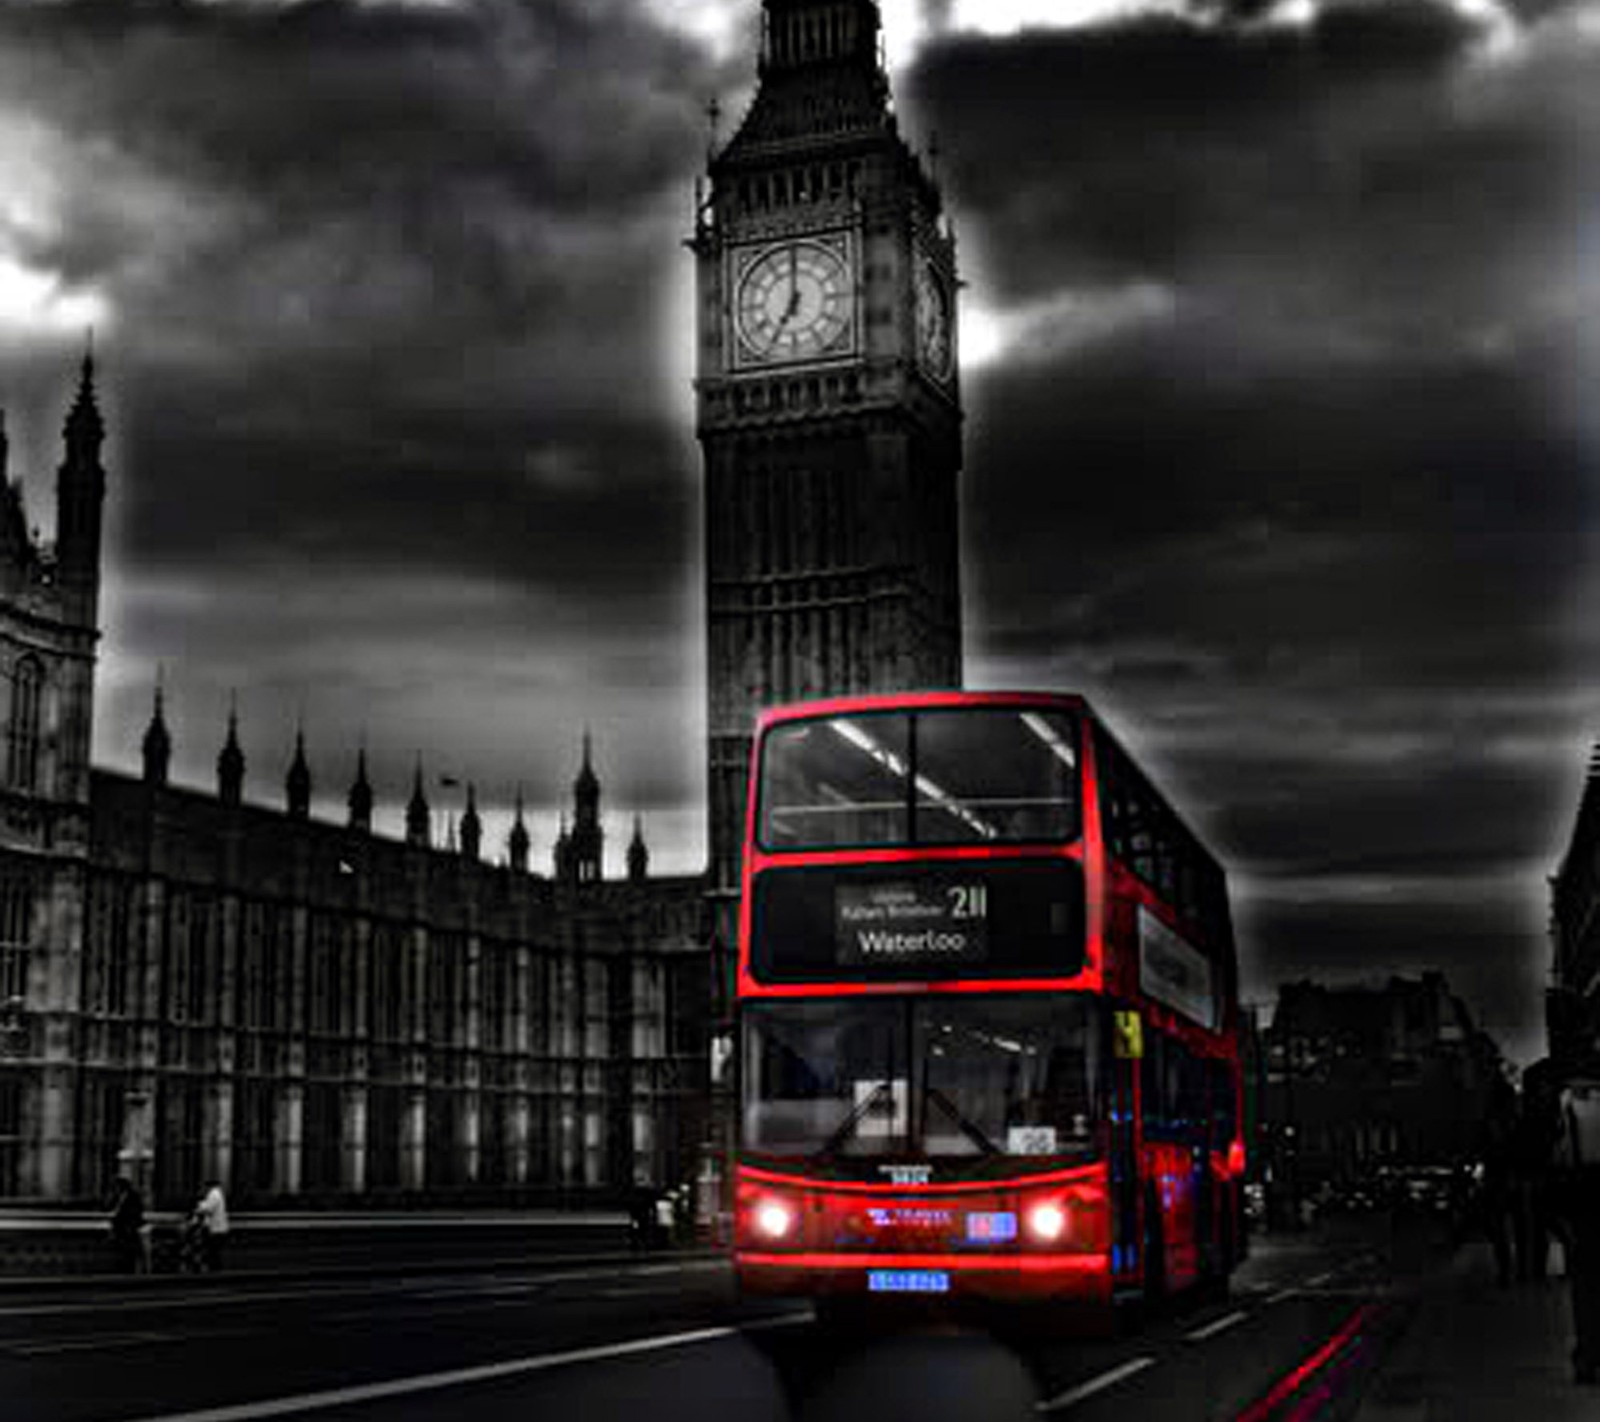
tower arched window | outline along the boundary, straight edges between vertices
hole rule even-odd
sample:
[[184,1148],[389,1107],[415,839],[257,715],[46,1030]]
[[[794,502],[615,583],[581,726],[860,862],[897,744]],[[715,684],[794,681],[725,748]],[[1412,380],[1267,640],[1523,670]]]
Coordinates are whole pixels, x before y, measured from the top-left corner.
[[7,782],[14,788],[28,790],[37,789],[44,673],[38,658],[28,655],[17,664],[13,677],[11,712],[8,730]]

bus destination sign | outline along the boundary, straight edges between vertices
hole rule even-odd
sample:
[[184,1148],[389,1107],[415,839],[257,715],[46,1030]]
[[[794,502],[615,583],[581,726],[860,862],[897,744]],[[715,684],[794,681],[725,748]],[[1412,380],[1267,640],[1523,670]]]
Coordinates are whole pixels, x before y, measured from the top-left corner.
[[909,966],[986,961],[988,954],[988,885],[982,882],[919,878],[886,882],[838,883],[835,899],[837,961],[849,964],[905,964]]

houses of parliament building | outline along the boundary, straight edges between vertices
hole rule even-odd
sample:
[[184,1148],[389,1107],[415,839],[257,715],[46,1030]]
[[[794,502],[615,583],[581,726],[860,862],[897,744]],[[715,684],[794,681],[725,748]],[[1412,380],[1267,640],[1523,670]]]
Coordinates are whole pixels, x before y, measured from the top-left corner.
[[338,824],[311,818],[311,780],[300,744],[281,790],[249,792],[234,723],[219,728],[215,784],[201,789],[169,782],[171,742],[158,689],[136,777],[90,764],[99,609],[104,428],[88,357],[64,429],[53,546],[31,535],[17,484],[0,482],[0,1200],[98,1201],[115,1174],[131,1174],[158,1204],[182,1204],[210,1177],[246,1205],[382,1200],[577,1202],[689,1179],[725,1112],[709,1064],[729,1049],[726,980],[736,921],[740,824],[754,717],[764,705],[803,696],[961,684],[957,487],[961,461],[955,246],[936,183],[900,135],[888,92],[876,0],[763,0],[757,92],[735,133],[713,151],[695,209],[697,430],[705,462],[708,874],[654,877],[637,823],[622,878],[604,876],[600,784],[586,736],[567,829],[546,872],[535,872],[520,810],[503,853],[487,854],[471,800],[452,844],[435,845],[419,767],[402,840],[376,835],[364,757],[353,754],[347,814]]
[[684,1178],[702,1144],[707,996],[703,880],[653,877],[637,822],[623,880],[604,879],[601,789],[586,736],[570,827],[557,842],[550,874],[531,872],[529,835],[519,810],[500,864],[487,863],[471,798],[450,847],[434,846],[420,767],[412,788],[403,842],[374,835],[365,756],[355,755],[344,824],[312,820],[310,775],[300,741],[275,808],[245,797],[246,766],[233,721],[220,730],[215,788],[200,792],[168,781],[171,741],[158,690],[136,778],[89,764],[97,623],[103,428],[88,358],[64,432],[54,549],[30,538],[16,483],[0,486],[0,656],[4,656],[4,782],[0,789],[0,1198],[96,1199],[119,1172],[141,1179],[159,1202],[182,1203],[209,1177],[225,1181],[240,1202],[382,1197],[564,1199]]

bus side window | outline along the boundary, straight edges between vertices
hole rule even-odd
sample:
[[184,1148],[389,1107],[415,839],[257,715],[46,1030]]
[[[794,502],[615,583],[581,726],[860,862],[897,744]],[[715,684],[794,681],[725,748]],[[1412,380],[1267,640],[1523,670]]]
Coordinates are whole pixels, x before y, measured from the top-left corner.
[[1147,1137],[1165,1138],[1168,1130],[1168,1111],[1165,1072],[1166,1040],[1160,1033],[1149,1029],[1147,1025],[1143,1040],[1143,1055],[1141,1062],[1142,1115],[1144,1131]]
[[1191,1145],[1206,1146],[1210,1136],[1210,1115],[1208,1063],[1180,1043],[1178,1049],[1177,1087],[1179,1104],[1178,1113],[1182,1137]]
[[1126,861],[1128,856],[1128,808],[1124,792],[1125,780],[1119,756],[1110,741],[1096,727],[1095,742],[1103,832],[1107,849],[1113,857]]
[[1211,1145],[1216,1150],[1226,1150],[1237,1133],[1237,1107],[1232,1074],[1226,1062],[1218,1060],[1208,1062],[1210,1082]]

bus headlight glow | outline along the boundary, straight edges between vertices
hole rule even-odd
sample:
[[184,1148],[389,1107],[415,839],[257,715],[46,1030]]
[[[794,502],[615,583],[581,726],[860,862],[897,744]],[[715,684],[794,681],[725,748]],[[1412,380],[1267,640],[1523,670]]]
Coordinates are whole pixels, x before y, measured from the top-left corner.
[[1031,1207],[1026,1216],[1029,1232],[1034,1238],[1043,1242],[1052,1243],[1061,1240],[1066,1232],[1068,1221],[1066,1209],[1060,1203],[1048,1202]]
[[754,1227],[758,1233],[772,1240],[781,1239],[790,1233],[795,1223],[795,1211],[782,1201],[769,1197],[758,1202],[753,1214]]

